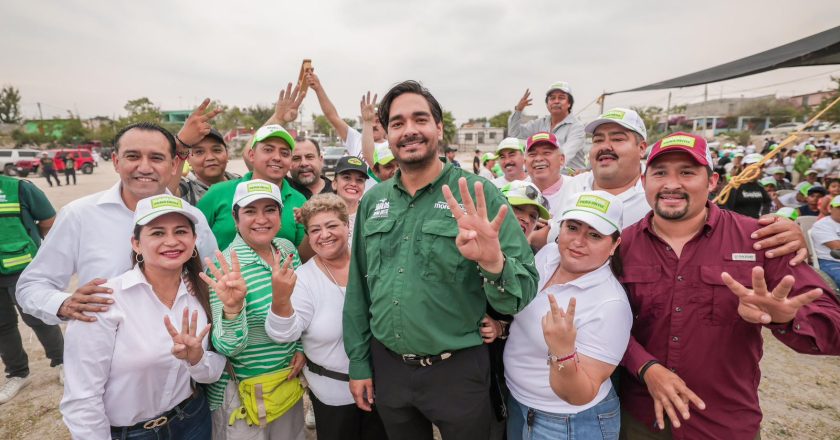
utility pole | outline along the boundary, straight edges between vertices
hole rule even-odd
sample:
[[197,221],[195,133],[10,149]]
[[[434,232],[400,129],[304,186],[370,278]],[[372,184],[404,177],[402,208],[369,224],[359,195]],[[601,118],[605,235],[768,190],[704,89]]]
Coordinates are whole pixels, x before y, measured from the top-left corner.
[[708,90],[708,84],[704,84],[704,90],[703,113],[703,135],[704,139],[706,137],[707,123],[707,112]]
[[38,102],[36,103],[38,108],[39,114],[39,119],[42,120],[43,120],[43,116],[42,111],[41,104],[42,103]]
[[667,135],[669,131],[669,127],[670,115],[671,103],[672,93],[670,90],[669,92],[666,110],[665,125],[665,134]]

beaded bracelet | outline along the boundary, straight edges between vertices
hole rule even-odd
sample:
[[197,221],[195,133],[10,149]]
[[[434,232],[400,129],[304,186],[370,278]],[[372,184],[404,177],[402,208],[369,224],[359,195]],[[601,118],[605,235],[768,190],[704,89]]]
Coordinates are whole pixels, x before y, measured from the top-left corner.
[[547,364],[550,365],[553,363],[557,363],[558,371],[563,369],[565,367],[564,363],[565,361],[574,359],[574,365],[577,372],[577,363],[579,363],[579,359],[577,357],[577,350],[575,349],[571,354],[561,357],[554,355],[549,352],[548,355]]

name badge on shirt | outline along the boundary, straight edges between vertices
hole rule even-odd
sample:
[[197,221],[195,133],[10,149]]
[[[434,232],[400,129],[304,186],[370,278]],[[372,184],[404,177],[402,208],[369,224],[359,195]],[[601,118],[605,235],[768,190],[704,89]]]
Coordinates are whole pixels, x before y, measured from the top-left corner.
[[753,253],[733,253],[732,256],[732,260],[735,261],[752,261],[752,262],[756,261],[756,255]]

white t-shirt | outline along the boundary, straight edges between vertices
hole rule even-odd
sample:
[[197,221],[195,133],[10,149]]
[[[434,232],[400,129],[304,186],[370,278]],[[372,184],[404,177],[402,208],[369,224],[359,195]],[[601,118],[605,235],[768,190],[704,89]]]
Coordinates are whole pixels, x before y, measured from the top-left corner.
[[[336,285],[318,268],[315,257],[296,269],[297,280],[291,299],[294,312],[290,317],[284,318],[269,312],[266,321],[266,333],[276,342],[289,342],[301,339],[305,356],[319,365],[334,372],[349,373],[349,360],[344,350],[342,322],[345,288]],[[341,381],[312,373],[307,366],[304,370],[304,375],[312,391],[320,401],[331,406],[336,406],[353,404],[354,400],[349,390],[348,382]]]
[[482,166],[479,172],[480,176],[492,181],[496,178],[492,171],[483,166]]
[[[608,263],[599,268],[566,284],[551,286],[540,291],[531,303],[514,316],[504,354],[505,377],[513,397],[524,405],[555,414],[576,414],[594,406],[606,397],[612,387],[609,377],[602,383],[594,399],[585,405],[578,406],[569,404],[558,397],[550,387],[549,368],[557,368],[547,364],[547,347],[543,334],[541,320],[550,309],[547,295],[554,295],[558,304],[565,309],[571,297],[576,297],[575,326],[577,330],[576,345],[579,354],[613,365],[618,365],[622,358],[628,345],[633,318],[631,309],[624,289],[612,273]],[[540,275],[539,286],[546,285],[560,262],[560,254],[557,245],[547,245],[535,256],[535,264]],[[552,353],[561,357],[569,353]]]
[[811,236],[813,241],[816,254],[818,259],[822,259],[834,261],[840,261],[830,256],[830,250],[824,243],[840,240],[840,223],[836,222],[829,215],[815,222],[810,231]]
[[[503,175],[491,180],[493,181],[492,182],[497,188],[501,188],[510,183],[512,181],[508,181],[504,175]],[[520,180],[527,182],[531,182],[531,180],[530,176],[526,175],[527,176],[523,179]]]
[[[352,127],[348,127],[346,139],[344,140],[343,145],[347,150],[349,155],[359,157],[364,160],[362,152],[362,134]],[[374,142],[375,148],[383,145],[387,146],[388,144],[387,140],[379,143]]]

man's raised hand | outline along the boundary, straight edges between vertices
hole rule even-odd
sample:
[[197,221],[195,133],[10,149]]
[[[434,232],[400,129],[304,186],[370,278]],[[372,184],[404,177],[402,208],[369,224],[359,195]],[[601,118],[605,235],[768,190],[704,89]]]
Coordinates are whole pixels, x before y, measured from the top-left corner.
[[532,100],[530,97],[530,90],[526,88],[526,91],[515,107],[515,111],[521,112],[523,111],[525,107],[529,106],[532,104]]
[[464,258],[475,261],[486,271],[492,273],[501,273],[503,269],[504,259],[499,240],[499,232],[508,210],[507,205],[501,205],[498,214],[491,222],[488,217],[482,182],[476,182],[474,186],[476,197],[475,204],[468,190],[466,179],[462,177],[459,181],[459,188],[464,208],[461,208],[448,185],[442,186],[442,191],[452,213],[457,222],[459,230],[455,243]]
[[188,146],[193,146],[199,142],[210,133],[211,128],[210,121],[224,110],[219,107],[209,111],[207,110],[210,104],[210,98],[205,98],[201,105],[192,112],[185,122],[178,134],[179,140]]

